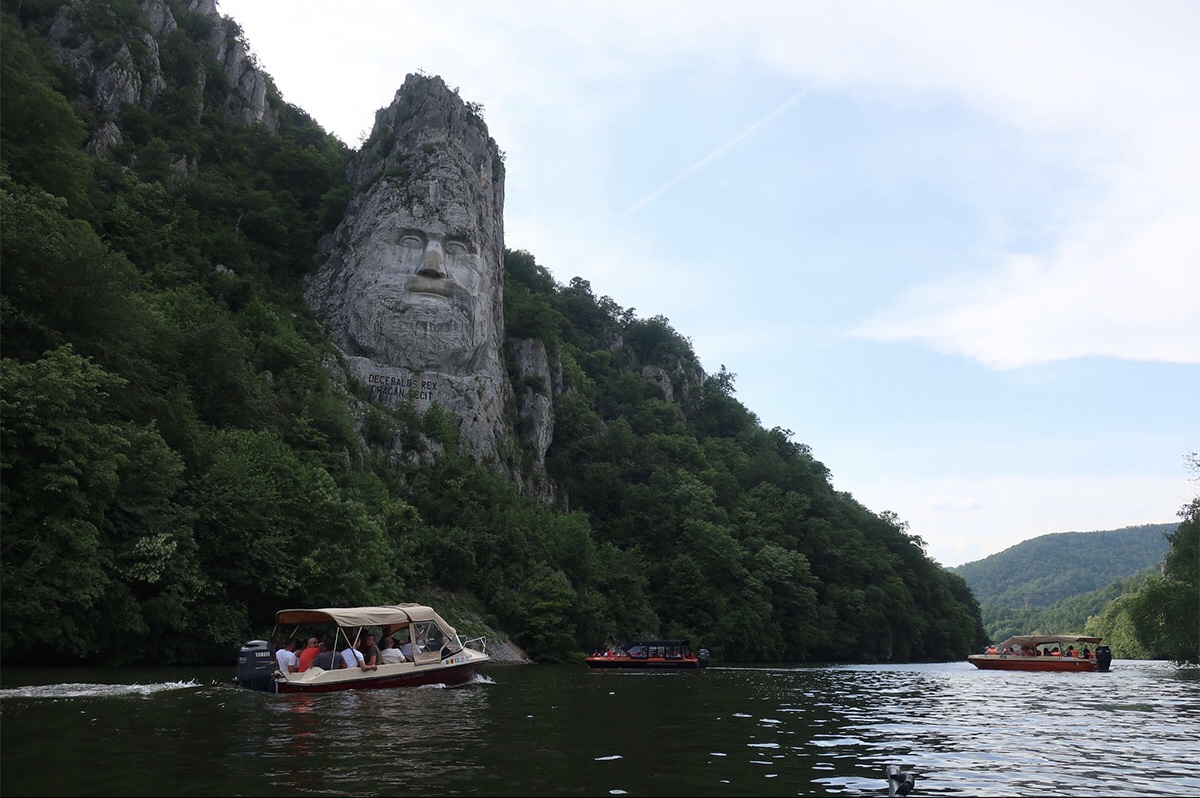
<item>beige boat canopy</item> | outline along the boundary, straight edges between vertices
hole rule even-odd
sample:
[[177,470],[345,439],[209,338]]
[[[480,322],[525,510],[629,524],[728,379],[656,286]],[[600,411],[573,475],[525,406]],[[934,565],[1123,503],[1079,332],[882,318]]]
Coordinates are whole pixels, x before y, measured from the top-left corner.
[[413,622],[434,621],[448,637],[454,638],[456,631],[430,607],[413,603],[405,603],[396,605],[306,609],[302,608],[279,610],[275,616],[278,625],[292,625],[334,623],[341,627],[390,626],[405,625]]
[[1064,644],[1090,643],[1095,645],[1101,642],[1102,638],[1093,636],[1071,635],[1028,635],[1024,636],[1014,636],[1007,639],[1000,644],[1000,648],[1012,648],[1019,645],[1023,648],[1032,648],[1040,645],[1053,643]]

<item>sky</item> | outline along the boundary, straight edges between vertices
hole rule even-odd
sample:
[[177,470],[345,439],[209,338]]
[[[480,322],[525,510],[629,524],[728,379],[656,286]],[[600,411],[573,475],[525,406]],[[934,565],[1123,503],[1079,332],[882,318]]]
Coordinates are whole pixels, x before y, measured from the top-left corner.
[[1026,1],[618,0],[218,0],[218,12],[239,22],[252,53],[287,100],[356,150],[410,72],[440,76],[467,101],[479,104],[506,165],[505,246],[527,251],[564,286],[577,276],[640,318],[663,317],[691,343],[707,373],[732,372],[736,397],[767,428],[784,428],[830,470],[832,484],[875,513],[893,512],[947,568],[978,560],[1040,535],[1172,522],[1200,488],[1189,454],[1200,450],[1200,31],[1200,2]]

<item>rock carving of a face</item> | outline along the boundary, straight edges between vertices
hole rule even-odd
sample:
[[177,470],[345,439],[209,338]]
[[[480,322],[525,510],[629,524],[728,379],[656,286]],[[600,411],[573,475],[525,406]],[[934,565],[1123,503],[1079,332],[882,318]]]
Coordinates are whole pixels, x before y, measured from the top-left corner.
[[370,235],[361,248],[362,259],[357,270],[365,282],[352,300],[357,306],[355,315],[364,320],[365,347],[376,351],[386,363],[415,371],[430,370],[452,373],[465,373],[476,367],[480,351],[494,334],[489,324],[492,289],[489,273],[474,241],[467,233],[444,229],[440,224],[417,225],[413,219],[400,215],[376,220]]
[[509,389],[503,356],[503,170],[498,149],[478,116],[441,79],[410,75],[390,106],[377,114],[375,129],[347,171],[353,191],[343,220],[325,244],[325,261],[310,278],[305,295],[319,317],[328,323],[349,374],[369,390],[371,398],[394,407],[411,400],[422,413],[435,402],[458,417],[462,448],[484,458],[497,453]]

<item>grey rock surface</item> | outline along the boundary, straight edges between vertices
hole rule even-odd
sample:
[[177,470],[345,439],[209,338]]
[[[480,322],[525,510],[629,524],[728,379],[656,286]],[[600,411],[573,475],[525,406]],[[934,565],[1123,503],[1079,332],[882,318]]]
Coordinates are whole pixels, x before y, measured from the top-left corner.
[[343,220],[323,249],[326,258],[307,284],[306,299],[329,327],[351,375],[365,385],[372,397],[393,408],[410,401],[423,413],[436,402],[455,415],[460,425],[460,448],[482,460],[497,459],[510,435],[504,411],[512,396],[503,360],[503,170],[499,152],[477,110],[466,103],[439,78],[410,74],[389,107],[378,112],[372,134],[349,169],[353,195]]

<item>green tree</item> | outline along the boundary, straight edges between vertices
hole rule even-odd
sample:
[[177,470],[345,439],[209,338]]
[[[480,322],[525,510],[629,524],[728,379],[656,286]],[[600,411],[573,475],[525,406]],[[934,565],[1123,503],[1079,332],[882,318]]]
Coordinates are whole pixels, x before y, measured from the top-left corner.
[[[23,655],[39,644],[56,649],[66,640],[77,657],[95,654],[115,623],[121,632],[147,633],[138,602],[156,596],[176,557],[190,556],[191,540],[182,511],[175,503],[182,484],[183,465],[150,424],[145,427],[105,418],[105,399],[125,382],[64,346],[33,362],[0,361],[0,443],[2,480],[0,523],[4,530],[3,554],[4,624],[0,636],[5,651]],[[117,590],[130,599],[124,613],[105,606],[121,584],[137,590]]]
[[1180,664],[1200,665],[1200,497],[1196,497],[1179,512],[1183,522],[1170,537],[1171,547],[1164,562],[1161,576],[1151,576],[1131,601],[1128,609],[1138,642],[1146,649]]
[[[5,13],[0,29],[0,115],[0,147],[7,172],[19,182],[40,187],[51,195],[62,197],[76,212],[86,208],[88,183],[92,161],[81,148],[87,131],[59,89],[59,81],[24,36],[21,25]],[[45,53],[45,42],[36,42],[39,49]]]

